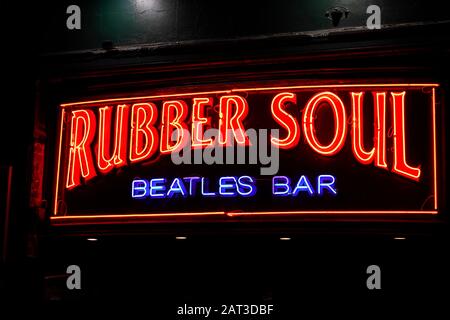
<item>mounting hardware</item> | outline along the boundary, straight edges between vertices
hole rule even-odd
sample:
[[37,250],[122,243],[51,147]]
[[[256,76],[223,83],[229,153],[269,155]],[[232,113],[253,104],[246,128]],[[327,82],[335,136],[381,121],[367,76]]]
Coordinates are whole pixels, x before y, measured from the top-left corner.
[[330,20],[331,20],[334,27],[338,26],[338,25],[340,21],[344,16],[345,20],[348,16],[350,12],[347,8],[340,6],[334,6],[336,7],[329,8],[325,13],[325,17],[326,17]]

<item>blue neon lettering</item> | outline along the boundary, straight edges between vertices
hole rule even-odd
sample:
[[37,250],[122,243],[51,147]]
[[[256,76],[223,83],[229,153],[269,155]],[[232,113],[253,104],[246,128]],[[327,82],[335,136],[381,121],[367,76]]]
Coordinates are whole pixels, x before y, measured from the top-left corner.
[[[242,176],[238,178],[238,185],[237,192],[242,196],[248,197],[252,196],[256,193],[256,189],[255,182],[252,177],[248,176]],[[247,180],[250,182],[246,182],[242,180]],[[243,190],[248,189],[248,192]]]
[[[166,188],[167,187],[163,184],[167,181],[166,180],[165,178],[156,178],[150,180],[150,184],[149,193],[150,197],[159,198],[165,198],[165,194],[164,192]],[[158,191],[163,191],[163,193],[158,193]],[[157,184],[161,184],[162,182],[162,186]]]
[[176,194],[180,194],[184,197],[186,197],[187,193],[187,192],[183,183],[180,178],[175,178],[172,183],[167,193],[167,197],[171,198],[172,196]]
[[[136,199],[148,197],[153,198],[171,198],[178,195],[183,197],[194,196],[198,193],[199,188],[203,197],[215,197],[219,196],[226,197],[234,197],[239,196],[246,197],[250,197],[256,194],[257,187],[255,178],[248,176],[225,176],[219,178],[217,191],[210,191],[209,186],[210,180],[205,177],[181,177],[173,178],[169,186],[166,178],[154,178],[150,180],[140,179],[132,180],[131,191],[132,198]],[[315,189],[306,175],[301,175],[295,186],[291,186],[291,179],[286,176],[274,176],[272,179],[272,194],[275,196],[296,196],[302,192],[306,192],[311,196],[316,194],[320,196],[329,193],[337,196],[337,190],[335,185],[336,179],[334,175],[325,174],[317,176],[317,189]],[[200,182],[201,186],[197,186]],[[186,183],[190,184],[187,187]]]
[[[219,180],[219,194],[223,196],[236,196],[236,191],[237,187],[236,182],[236,178],[231,176],[227,177],[221,177]],[[231,191],[227,191],[227,189],[234,189]]]
[[145,180],[141,179],[137,179],[132,181],[132,198],[142,198],[146,196],[148,192],[148,182]]
[[195,186],[195,182],[200,180],[202,178],[198,177],[185,177],[184,180],[188,181],[189,185],[189,196],[194,196],[196,194],[194,186]]
[[272,180],[272,194],[275,195],[289,195],[290,193],[290,180],[288,177],[284,176],[274,176]]
[[205,191],[205,184],[206,186],[206,190],[208,186],[208,180],[205,181],[205,178],[201,178],[201,191],[203,196],[210,197],[215,197],[216,195],[216,193],[215,192],[211,192]]
[[318,178],[318,186],[317,184],[318,194],[320,195],[323,193],[322,189],[327,189],[336,196],[337,192],[334,185],[335,181],[335,177],[332,175],[319,175]]
[[314,193],[314,191],[312,187],[310,182],[306,176],[302,175],[299,180],[296,186],[292,192],[292,193],[295,197],[300,191],[308,191],[309,195],[313,195]]

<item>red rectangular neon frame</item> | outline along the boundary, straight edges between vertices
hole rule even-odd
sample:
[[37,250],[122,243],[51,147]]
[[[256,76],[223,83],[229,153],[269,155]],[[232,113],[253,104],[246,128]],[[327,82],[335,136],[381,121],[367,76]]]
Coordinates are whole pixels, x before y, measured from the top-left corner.
[[[55,186],[54,191],[53,214],[50,218],[51,222],[57,224],[74,223],[84,224],[116,221],[137,220],[160,220],[161,218],[175,221],[181,217],[195,219],[207,217],[220,217],[229,218],[243,216],[275,216],[282,215],[286,216],[317,215],[415,215],[438,215],[437,156],[436,125],[436,105],[435,88],[439,87],[439,84],[433,83],[402,83],[396,84],[358,84],[314,85],[274,87],[242,88],[227,90],[198,92],[148,96],[119,98],[98,100],[85,101],[61,104],[61,109],[59,121],[58,158],[57,162]],[[434,210],[398,210],[394,211],[384,210],[347,210],[325,211],[321,210],[313,211],[269,211],[247,212],[226,212],[222,211],[212,212],[196,212],[158,213],[111,214],[101,215],[83,215],[61,216],[57,216],[57,208],[60,178],[63,123],[65,108],[81,105],[85,107],[94,106],[101,103],[105,103],[149,99],[157,99],[173,97],[185,97],[212,94],[220,94],[238,92],[246,92],[250,91],[254,92],[286,90],[291,89],[310,89],[331,88],[378,88],[382,87],[399,88],[406,88],[429,87],[432,91],[432,103],[433,169]]]

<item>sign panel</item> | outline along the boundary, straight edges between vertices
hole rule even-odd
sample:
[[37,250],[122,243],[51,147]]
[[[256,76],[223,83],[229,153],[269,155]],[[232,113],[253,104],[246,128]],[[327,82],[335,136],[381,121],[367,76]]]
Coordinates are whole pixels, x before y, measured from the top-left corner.
[[75,102],[60,105],[60,116],[52,222],[56,223],[86,220],[97,221],[148,219],[178,221],[182,218],[197,219],[214,218],[227,219],[235,216],[349,214],[438,214],[436,91],[439,85],[432,83],[355,84],[294,85],[279,87],[254,87],[198,92],[188,92],[159,95]]

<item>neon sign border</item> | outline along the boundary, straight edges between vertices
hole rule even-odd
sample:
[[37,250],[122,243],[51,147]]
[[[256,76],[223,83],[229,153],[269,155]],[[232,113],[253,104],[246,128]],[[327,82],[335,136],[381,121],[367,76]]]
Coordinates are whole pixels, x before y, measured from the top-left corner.
[[[61,110],[59,120],[58,150],[55,185],[53,196],[53,215],[49,217],[51,222],[62,222],[67,223],[84,220],[107,220],[140,219],[149,220],[161,218],[167,218],[172,219],[178,217],[184,217],[195,218],[209,216],[236,217],[239,216],[256,216],[297,215],[380,215],[387,214],[394,215],[438,215],[438,209],[437,155],[436,128],[436,88],[441,85],[434,83],[377,83],[373,84],[367,83],[365,84],[339,84],[286,86],[274,87],[240,88],[227,90],[196,92],[161,95],[94,100],[60,104]],[[214,94],[229,94],[235,92],[248,92],[273,91],[295,89],[353,88],[395,88],[400,87],[419,88],[428,87],[432,88],[431,96],[432,108],[432,119],[433,161],[433,168],[434,210],[398,210],[394,211],[386,210],[347,210],[325,211],[321,210],[313,211],[268,211],[246,212],[226,212],[222,211],[214,212],[191,212],[169,213],[144,213],[122,214],[88,215],[82,215],[62,216],[57,214],[58,205],[61,164],[61,157],[65,108],[74,106],[93,107],[101,103],[144,100],[178,97],[200,96]]]

